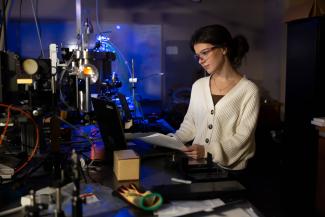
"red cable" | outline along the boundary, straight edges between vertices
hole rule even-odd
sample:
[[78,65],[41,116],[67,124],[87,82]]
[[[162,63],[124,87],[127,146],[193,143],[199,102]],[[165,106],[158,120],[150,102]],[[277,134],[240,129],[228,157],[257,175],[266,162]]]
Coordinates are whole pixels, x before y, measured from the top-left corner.
[[28,158],[20,167],[16,168],[15,169],[15,174],[17,173],[27,165],[35,155],[37,150],[39,147],[39,130],[38,126],[30,114],[19,108],[12,106],[13,105],[0,104],[0,107],[5,107],[9,109],[7,110],[11,109],[17,111],[18,111],[30,120],[33,124],[35,128],[36,134],[36,142],[33,150],[31,154]]

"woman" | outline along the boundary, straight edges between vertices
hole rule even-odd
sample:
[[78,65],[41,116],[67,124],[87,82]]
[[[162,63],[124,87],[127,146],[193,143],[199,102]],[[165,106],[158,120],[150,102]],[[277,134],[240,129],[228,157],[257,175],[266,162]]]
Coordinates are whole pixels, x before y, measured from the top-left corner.
[[189,107],[180,128],[176,131],[175,136],[184,143],[189,142],[193,140],[192,145],[183,150],[187,156],[195,159],[206,158],[210,153],[214,162],[227,169],[234,170],[243,170],[246,166],[247,160],[254,156],[255,148],[255,137],[254,133],[258,116],[259,106],[259,92],[257,86],[252,82],[245,78],[237,69],[240,65],[242,59],[248,51],[249,47],[246,39],[242,36],[237,36],[233,38],[229,32],[225,27],[218,25],[210,25],[198,29],[193,35],[190,42],[191,50],[195,52],[195,56],[199,63],[209,75],[196,81],[192,86],[191,97]]

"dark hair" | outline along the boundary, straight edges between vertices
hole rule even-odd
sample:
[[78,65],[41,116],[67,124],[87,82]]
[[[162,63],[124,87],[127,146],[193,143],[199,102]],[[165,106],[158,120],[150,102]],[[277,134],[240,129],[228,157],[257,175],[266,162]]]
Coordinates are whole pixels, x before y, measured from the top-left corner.
[[233,67],[238,68],[241,64],[242,59],[249,50],[249,46],[246,38],[242,35],[238,35],[233,38],[228,30],[224,26],[218,25],[211,25],[202,27],[195,31],[190,40],[190,48],[194,53],[194,45],[198,43],[208,43],[221,48],[227,48],[227,55]]

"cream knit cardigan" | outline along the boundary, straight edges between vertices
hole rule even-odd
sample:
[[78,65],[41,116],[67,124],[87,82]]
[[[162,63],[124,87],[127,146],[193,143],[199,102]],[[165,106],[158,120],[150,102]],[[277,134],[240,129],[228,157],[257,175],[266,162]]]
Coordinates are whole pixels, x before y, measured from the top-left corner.
[[199,79],[195,82],[192,87],[190,102],[188,109],[180,128],[176,131],[175,136],[183,142],[186,143],[193,140],[193,144],[205,145],[205,156],[207,156],[207,152],[211,153],[213,157],[213,161],[226,168],[236,170],[245,169],[247,160],[253,156],[255,152],[255,131],[259,109],[259,93],[258,88],[255,84],[244,77],[214,106],[210,90],[210,76]]

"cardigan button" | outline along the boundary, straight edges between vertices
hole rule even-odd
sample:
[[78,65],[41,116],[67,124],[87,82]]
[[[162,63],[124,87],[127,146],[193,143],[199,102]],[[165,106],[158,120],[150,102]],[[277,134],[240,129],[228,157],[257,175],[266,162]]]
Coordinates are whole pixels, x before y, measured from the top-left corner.
[[214,110],[211,110],[211,115],[215,114],[214,113]]
[[208,126],[209,129],[212,129],[213,127],[212,123],[211,125],[210,123]]
[[205,140],[206,143],[209,143],[209,139],[207,137]]

